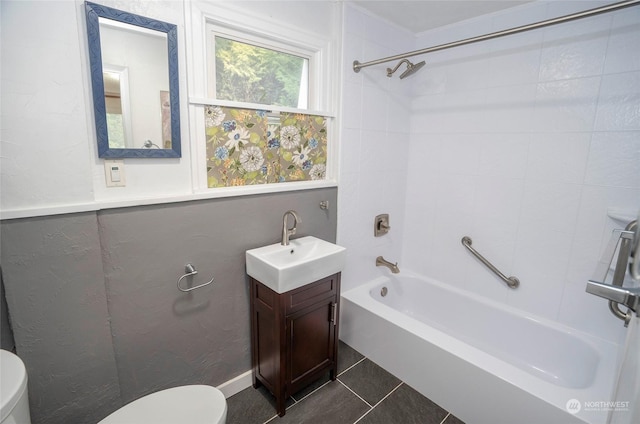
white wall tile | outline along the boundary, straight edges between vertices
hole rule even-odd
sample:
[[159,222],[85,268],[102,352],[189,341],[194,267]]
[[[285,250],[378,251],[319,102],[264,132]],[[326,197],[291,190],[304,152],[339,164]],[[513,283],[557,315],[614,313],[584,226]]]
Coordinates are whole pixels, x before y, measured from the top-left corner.
[[344,14],[344,31],[348,34],[353,34],[361,36],[364,36],[365,30],[365,18],[366,14],[359,9],[352,7],[347,3],[345,3]]
[[640,35],[640,31],[638,31],[638,24],[640,21],[640,8],[636,7],[630,7],[615,13],[613,17],[611,32],[607,49],[604,71],[605,74],[640,70]]
[[520,212],[522,208],[525,183],[523,179],[514,179],[495,177],[478,177],[474,195],[473,216],[474,234],[481,236],[494,245],[510,245],[514,243],[516,238],[520,221]]
[[343,128],[340,141],[340,169],[341,175],[359,173],[360,167],[361,145],[360,143],[361,139],[361,129]]
[[598,75],[602,73],[608,41],[608,34],[611,20],[611,16],[601,16],[548,27],[545,32],[543,49],[541,53],[539,81],[549,81]]
[[580,202],[581,185],[556,182],[543,182],[527,180],[524,189],[520,219],[520,227],[532,230],[554,231],[568,235],[569,239],[573,235]]
[[364,48],[364,40],[358,35],[347,33],[343,39],[343,81],[346,82],[362,83],[363,78],[361,72],[356,73],[353,69],[353,62],[356,60],[362,61]]
[[[362,69],[359,74],[350,74],[353,60],[364,62],[397,53],[394,48],[412,48],[413,37],[385,21],[366,14],[347,12],[345,26],[346,43],[343,56],[345,78],[343,82],[342,115],[341,178],[339,192],[340,207],[339,212],[338,238],[348,249],[347,266],[343,273],[343,290],[359,285],[389,271],[375,266],[375,256],[382,255],[393,261],[400,261],[403,247],[406,172],[410,141],[410,82],[386,77],[385,64]],[[390,213],[392,230],[386,236],[377,238],[373,237],[373,222],[375,214]]]
[[591,133],[547,133],[532,135],[527,166],[527,179],[541,181],[554,181],[568,183],[579,184],[583,182],[588,158]]
[[510,178],[524,178],[526,169],[531,135],[529,134],[509,133],[505,134],[499,133],[494,134],[490,134],[479,136],[481,146],[478,164],[478,174],[484,176],[488,176]]
[[483,147],[479,135],[475,134],[454,134],[456,133],[441,136],[442,141],[440,161],[442,171],[451,174],[477,175],[478,173],[480,158],[480,154]]
[[633,211],[633,213],[640,209],[640,188],[624,188],[587,185],[583,186],[574,239],[578,242],[582,242],[590,244],[596,244],[599,248],[606,242],[612,229],[624,227],[624,225],[614,221],[606,215],[609,208]]
[[412,112],[410,122],[410,127],[413,132],[426,133],[435,133],[446,132],[449,127],[443,118],[448,114],[445,110],[445,102],[448,94],[435,94],[422,96],[411,99],[411,108]]
[[603,76],[599,94],[595,130],[598,131],[623,130],[640,130],[640,72],[630,72],[627,73],[607,75]]
[[542,42],[542,32],[538,31],[531,32],[500,38],[492,41],[492,46],[489,61],[489,73],[487,77],[487,86],[508,86],[518,84],[529,84],[538,82],[540,59],[540,46]]
[[483,120],[483,130],[490,132],[528,132],[534,130],[535,122],[531,113],[531,108],[535,106],[537,84],[523,84],[519,85],[492,87],[486,90],[486,94],[485,103],[482,108]]
[[362,97],[363,104],[362,115],[362,127],[368,130],[383,131],[387,130],[387,103],[388,95],[385,90],[377,86],[364,86]]
[[435,53],[426,57],[419,58],[428,62],[420,71],[412,76],[412,82],[413,86],[412,99],[420,95],[441,93],[445,91],[447,86],[447,78],[446,65],[441,64],[437,59],[439,53]]
[[362,117],[363,111],[362,96],[363,88],[362,84],[351,82],[345,82],[343,86],[342,103],[342,112],[341,121],[344,128],[360,129],[362,126]]
[[541,132],[585,132],[593,129],[597,103],[597,94],[600,87],[600,77],[591,77],[542,83],[538,84],[536,98],[535,119],[535,128]]
[[592,135],[585,181],[588,184],[623,187],[640,188],[640,131],[631,131],[629,132],[597,132]]
[[[407,189],[415,189],[417,194],[421,189],[420,184],[413,184],[414,181],[421,182],[425,180],[429,180],[429,177],[436,177],[439,175],[441,166],[441,155],[442,143],[440,135],[427,133],[415,133],[411,135],[407,165],[408,176],[407,181]],[[411,194],[407,200],[408,202],[415,201],[415,197]]]
[[520,288],[509,292],[508,301],[510,305],[552,319],[556,319],[561,300],[571,247],[571,237],[562,232],[546,231],[539,227],[523,225],[518,237],[515,259],[512,272],[520,281]]

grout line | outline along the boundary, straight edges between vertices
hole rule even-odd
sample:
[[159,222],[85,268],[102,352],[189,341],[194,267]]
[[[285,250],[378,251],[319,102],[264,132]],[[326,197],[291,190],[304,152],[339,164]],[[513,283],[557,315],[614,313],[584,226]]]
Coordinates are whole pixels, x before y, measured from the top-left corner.
[[319,390],[328,384],[332,382],[332,380],[329,380],[308,394],[303,397],[299,400],[297,400],[291,396],[292,399],[294,399],[295,403],[288,408],[287,409],[302,401],[318,391]]
[[447,419],[451,414],[450,412],[447,412],[447,414],[444,419],[440,422],[440,424],[444,424]]
[[266,424],[274,420],[279,416],[277,414],[275,415],[267,420],[268,421],[266,421],[262,424]]
[[346,369],[339,374],[338,373],[338,377],[342,375],[356,366],[360,363],[367,359],[368,358],[364,357],[358,361],[351,366]]
[[373,408],[377,407],[377,406],[393,393],[398,389],[405,383],[401,381],[397,386],[393,389],[385,396],[378,402],[373,406]]
[[369,408],[373,408],[373,406],[371,405],[354,391],[350,388],[344,383],[341,380],[337,379],[342,385],[355,395],[366,404]]
[[352,424],[356,424],[360,421],[372,411],[373,411],[373,408],[372,408],[367,411]]
[[403,382],[400,382],[398,385],[385,396],[379,401],[368,411],[355,421],[354,424],[358,423],[361,420],[368,414],[371,412],[387,398],[401,386],[402,386]]

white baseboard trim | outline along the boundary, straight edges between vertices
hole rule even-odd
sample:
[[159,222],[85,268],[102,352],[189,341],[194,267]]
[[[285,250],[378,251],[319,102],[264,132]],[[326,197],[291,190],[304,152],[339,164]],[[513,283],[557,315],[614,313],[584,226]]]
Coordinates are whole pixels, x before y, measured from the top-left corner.
[[225,398],[228,398],[245,389],[252,385],[252,371],[250,370],[216,387],[224,394]]

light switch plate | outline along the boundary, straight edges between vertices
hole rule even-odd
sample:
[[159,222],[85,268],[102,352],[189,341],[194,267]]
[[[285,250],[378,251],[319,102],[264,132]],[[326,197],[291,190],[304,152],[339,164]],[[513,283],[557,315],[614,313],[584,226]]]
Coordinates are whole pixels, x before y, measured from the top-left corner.
[[106,187],[122,187],[126,186],[126,182],[124,168],[124,164],[123,160],[104,160],[105,166]]

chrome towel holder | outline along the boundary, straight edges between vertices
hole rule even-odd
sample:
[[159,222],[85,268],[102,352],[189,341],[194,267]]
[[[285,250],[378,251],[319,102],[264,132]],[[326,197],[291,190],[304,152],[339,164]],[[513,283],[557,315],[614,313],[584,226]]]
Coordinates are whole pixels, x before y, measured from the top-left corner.
[[206,283],[198,285],[194,287],[188,288],[182,288],[180,285],[181,281],[187,277],[192,276],[198,274],[198,272],[193,265],[189,263],[185,267],[185,274],[180,277],[177,281],[177,287],[180,291],[185,292],[189,292],[194,290],[208,285],[214,282],[214,277]]

